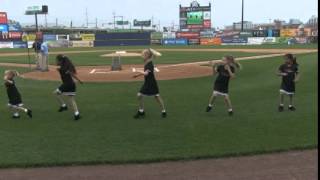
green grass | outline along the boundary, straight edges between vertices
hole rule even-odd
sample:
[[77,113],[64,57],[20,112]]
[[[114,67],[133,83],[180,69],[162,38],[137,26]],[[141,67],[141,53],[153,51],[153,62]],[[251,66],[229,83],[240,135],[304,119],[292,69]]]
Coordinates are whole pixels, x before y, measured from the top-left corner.
[[[84,118],[78,122],[72,121],[72,112],[56,113],[58,106],[51,92],[58,86],[59,82],[51,82],[16,79],[26,105],[34,110],[34,119],[30,120],[24,116],[19,120],[11,120],[9,111],[6,106],[7,99],[4,90],[0,95],[0,113],[0,168],[15,167],[70,165],[110,163],[151,162],[170,160],[203,158],[282,151],[294,149],[315,148],[317,144],[317,115],[317,53],[298,56],[302,76],[300,81],[297,85],[297,94],[295,98],[297,111],[278,113],[277,108],[280,79],[274,75],[279,65],[283,62],[282,58],[269,58],[257,61],[246,61],[242,63],[244,68],[230,84],[230,92],[235,111],[235,117],[228,117],[222,99],[218,100],[212,114],[204,112],[212,87],[213,78],[209,77],[159,82],[161,92],[166,103],[169,115],[165,120],[160,118],[159,109],[152,98],[146,100],[146,107],[147,117],[142,120],[131,119],[137,108],[136,94],[142,82],[122,83],[88,83],[78,87],[79,91],[77,98],[79,106]],[[0,68],[1,73],[5,68]]]
[[[210,59],[220,59],[225,55],[229,53],[225,52],[203,52],[199,53],[191,52],[165,52],[162,57],[157,58],[156,61],[157,64],[172,64],[189,62],[202,61],[206,61]],[[97,65],[111,65],[112,58],[101,57],[101,55],[108,53],[104,52],[91,52],[93,53],[88,53],[70,54],[68,55],[76,65],[80,66]],[[18,63],[25,64],[29,63],[27,56],[17,56],[13,57],[0,57],[0,62],[11,63]],[[126,58],[122,58],[122,64],[141,64],[142,62],[141,57],[128,57]],[[230,53],[236,57],[239,57],[261,55],[261,53],[253,53],[235,52]],[[50,64],[55,64],[55,55],[50,55],[49,60]],[[31,56],[32,60],[34,56]]]
[[[283,48],[294,49],[311,49],[316,49],[318,48],[318,44],[298,44],[294,45],[280,44],[267,44],[263,45],[249,45],[243,46],[239,45],[221,46],[202,46],[198,45],[182,46],[166,46],[154,45],[150,46],[153,48],[160,49],[182,49],[180,48],[187,49],[206,49],[210,48],[217,49],[244,49],[242,48],[249,49],[271,49],[276,48],[276,49],[280,48],[285,49]],[[68,51],[82,51],[101,50],[123,50],[138,49],[140,50],[151,47],[149,46],[114,46],[110,47],[109,46],[105,47],[85,48],[54,48],[50,49],[51,52]],[[0,49],[0,52],[6,53],[21,52],[26,52],[26,49]]]

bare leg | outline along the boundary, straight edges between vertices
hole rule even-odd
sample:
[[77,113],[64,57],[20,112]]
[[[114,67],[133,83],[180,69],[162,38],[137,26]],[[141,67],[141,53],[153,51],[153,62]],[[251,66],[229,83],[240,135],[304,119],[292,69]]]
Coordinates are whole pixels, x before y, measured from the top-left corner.
[[155,98],[158,103],[162,109],[162,112],[166,112],[165,107],[163,100],[160,95],[159,96],[155,96]]
[[67,96],[67,98],[71,107],[73,108],[74,112],[75,115],[79,115],[80,114],[78,108],[77,104],[75,100],[75,97],[73,96]]
[[213,94],[215,93],[213,93],[210,98],[209,101],[209,107],[212,107],[214,102],[215,101],[217,96],[215,95]]
[[289,106],[293,106],[293,95],[289,95],[289,101],[290,99],[289,103]]
[[144,99],[143,94],[142,96],[139,92],[138,96],[139,106],[139,112],[144,112]]
[[233,111],[232,106],[231,100],[230,100],[229,96],[225,96],[224,99],[225,102],[228,108],[229,113],[230,112]]
[[55,94],[58,101],[61,107],[66,107],[66,104],[61,93],[59,93],[56,91],[53,93]]
[[280,93],[280,106],[284,106],[284,94]]

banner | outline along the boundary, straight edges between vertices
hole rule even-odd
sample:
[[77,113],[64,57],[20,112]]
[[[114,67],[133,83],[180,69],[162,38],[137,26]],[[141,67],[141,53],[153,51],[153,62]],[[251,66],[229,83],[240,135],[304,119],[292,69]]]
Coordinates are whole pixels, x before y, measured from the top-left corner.
[[248,38],[239,38],[241,37],[237,38],[223,37],[222,36],[221,40],[223,44],[244,44],[248,43]]
[[200,43],[200,39],[189,39],[188,42],[189,45],[199,45]]
[[295,39],[298,44],[307,44],[308,43],[308,39],[305,37],[296,37]]
[[200,38],[211,38],[215,37],[216,33],[212,31],[201,31],[200,34]]
[[200,39],[200,45],[221,45],[222,41],[221,43],[221,38],[202,38],[204,39]]
[[176,35],[177,38],[181,38],[192,39],[196,39],[200,38],[200,34],[197,32],[177,32]]
[[77,33],[75,34],[70,34],[69,36],[69,40],[72,41],[81,41],[82,39],[81,34]]
[[56,41],[57,39],[56,40],[56,35],[52,34],[44,34],[43,36],[43,40],[44,42],[49,41]]
[[58,40],[56,41],[48,41],[47,44],[48,42],[48,47],[51,48],[57,48],[68,47],[69,45],[69,41],[67,40]]
[[152,39],[151,42],[152,45],[161,45],[162,43],[162,39]]
[[57,41],[60,40],[69,40],[69,35],[59,34],[60,35],[56,35],[56,39]]
[[13,42],[0,42],[0,48],[13,48]]
[[164,32],[163,35],[163,39],[175,39],[176,37],[176,33],[174,32]]
[[92,41],[69,41],[69,47],[94,47],[94,42]]
[[8,32],[9,30],[9,28],[7,24],[0,24],[0,32]]
[[133,23],[133,24],[136,28],[136,26],[141,26],[150,27],[151,25],[151,20],[143,21],[139,21],[135,19]]
[[14,41],[13,44],[13,48],[27,48],[27,43],[26,42],[18,41]]
[[263,39],[265,38],[261,37],[248,37],[248,43],[247,41],[248,45],[259,45],[263,44]]
[[95,41],[95,34],[82,34],[80,35],[82,40],[83,41]]
[[18,22],[15,22],[8,24],[9,28],[9,31],[22,32],[22,28],[20,24]]
[[162,44],[165,45],[187,45],[188,43],[187,39],[164,39]]
[[22,39],[22,32],[9,32],[9,39],[16,41],[18,40],[19,41],[23,40]]
[[280,32],[280,37],[295,37],[297,34],[297,29],[281,29]]
[[0,24],[7,24],[8,22],[7,13],[5,12],[0,12]]

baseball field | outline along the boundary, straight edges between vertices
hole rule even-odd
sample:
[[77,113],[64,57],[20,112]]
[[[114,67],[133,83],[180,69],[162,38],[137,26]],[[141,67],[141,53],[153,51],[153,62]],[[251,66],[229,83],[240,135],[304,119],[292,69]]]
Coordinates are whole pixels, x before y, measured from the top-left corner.
[[[25,105],[33,109],[34,115],[32,120],[24,116],[18,120],[11,119],[11,114],[6,105],[7,99],[4,86],[0,94],[0,164],[0,168],[111,164],[144,163],[174,160],[188,160],[246,155],[295,150],[312,149],[318,147],[317,95],[318,85],[317,79],[318,51],[316,45],[297,46],[275,45],[260,46],[219,47],[153,47],[164,55],[154,61],[160,71],[157,75],[161,94],[167,106],[168,115],[166,119],[161,118],[159,108],[152,98],[146,100],[146,118],[138,120],[132,118],[138,108],[136,95],[142,83],[141,79],[136,80],[132,79],[131,67],[143,68],[143,63],[140,57],[123,58],[124,69],[121,73],[108,71],[112,59],[100,56],[119,50],[130,52],[140,52],[144,47],[81,48],[55,49],[50,50],[50,72],[40,73],[30,69],[26,50],[0,49],[0,72],[10,69],[17,69],[22,74],[16,81]],[[72,112],[57,113],[59,106],[52,92],[61,84],[54,65],[55,54],[67,54],[77,66],[80,78],[84,79],[84,84],[78,85],[77,102],[83,117],[78,123],[72,120]],[[210,113],[204,112],[211,93],[214,79],[211,68],[207,66],[208,60],[217,60],[228,53],[241,60],[243,68],[230,83],[230,94],[235,113],[233,117],[229,117],[222,99],[218,99],[214,111]],[[276,75],[278,68],[283,62],[282,54],[288,52],[296,54],[300,68],[301,78],[297,85],[297,93],[295,98],[296,112],[285,111],[281,113],[277,112],[280,80]],[[34,56],[31,52],[31,63]]]

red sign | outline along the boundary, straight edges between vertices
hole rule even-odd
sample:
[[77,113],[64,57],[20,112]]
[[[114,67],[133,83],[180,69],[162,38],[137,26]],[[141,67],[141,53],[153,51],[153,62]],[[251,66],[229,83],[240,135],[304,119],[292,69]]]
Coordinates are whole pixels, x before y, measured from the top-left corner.
[[177,32],[176,36],[178,37],[176,38],[181,38],[192,39],[196,39],[200,37],[200,34],[197,32]]
[[17,39],[21,40],[22,36],[22,32],[9,32],[9,38],[13,40],[19,40]]
[[206,28],[211,28],[211,20],[204,20],[203,27]]
[[8,23],[7,14],[6,12],[0,12],[0,24],[7,24]]
[[187,28],[190,29],[201,29],[205,27],[202,25],[188,25]]

